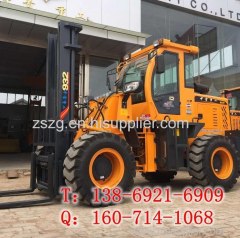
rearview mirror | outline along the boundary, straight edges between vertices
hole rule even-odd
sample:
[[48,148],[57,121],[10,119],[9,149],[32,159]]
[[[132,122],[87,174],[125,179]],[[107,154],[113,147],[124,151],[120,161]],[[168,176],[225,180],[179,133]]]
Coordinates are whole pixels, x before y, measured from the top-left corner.
[[165,68],[164,55],[158,55],[160,56],[156,56],[156,70],[158,74],[161,74],[165,72]]
[[[107,71],[106,85],[109,91],[113,90],[112,89],[111,84],[111,80],[115,79],[114,80],[115,82],[116,80],[117,70],[118,69],[114,68]],[[114,77],[115,74],[115,78]]]

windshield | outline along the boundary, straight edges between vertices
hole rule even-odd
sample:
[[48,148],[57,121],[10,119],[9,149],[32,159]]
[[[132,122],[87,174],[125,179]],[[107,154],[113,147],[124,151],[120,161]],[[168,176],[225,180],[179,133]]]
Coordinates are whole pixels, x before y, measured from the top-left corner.
[[116,85],[118,89],[122,90],[124,84],[135,81],[140,81],[142,80],[144,82],[146,70],[148,63],[148,56],[145,56],[145,57],[138,59],[124,66],[119,75]]

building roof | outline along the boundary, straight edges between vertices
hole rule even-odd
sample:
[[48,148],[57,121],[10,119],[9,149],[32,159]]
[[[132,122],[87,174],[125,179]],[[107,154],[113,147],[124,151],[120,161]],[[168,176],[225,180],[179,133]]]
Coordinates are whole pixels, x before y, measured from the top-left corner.
[[77,19],[58,15],[59,14],[50,13],[38,10],[20,6],[9,3],[4,2],[0,2],[0,17],[7,19],[11,19],[17,21],[33,24],[37,26],[41,26],[56,29],[58,26],[58,22],[61,20],[65,21],[74,22],[82,25],[83,27],[81,34],[112,40],[129,43],[141,46],[145,44],[145,39],[149,37],[149,35],[144,33],[127,30],[100,24],[94,22]]

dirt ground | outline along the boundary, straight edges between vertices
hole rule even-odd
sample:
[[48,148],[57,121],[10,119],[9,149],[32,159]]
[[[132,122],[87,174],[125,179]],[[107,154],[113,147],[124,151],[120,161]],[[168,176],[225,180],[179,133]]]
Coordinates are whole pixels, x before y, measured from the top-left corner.
[[[124,237],[128,238],[135,237],[179,237],[240,237],[240,218],[239,214],[240,200],[240,180],[235,187],[225,195],[223,202],[219,203],[187,203],[183,201],[181,197],[174,197],[172,203],[148,203],[133,203],[131,199],[125,199],[123,203],[115,206],[97,208],[89,207],[83,204],[75,206],[71,204],[63,204],[59,198],[53,204],[49,205],[27,208],[0,210],[0,237],[69,237],[97,237]],[[173,215],[176,210],[182,211],[189,210],[193,211],[200,210],[212,210],[214,214],[212,225],[188,225],[184,224],[178,225],[174,224],[174,219],[164,219],[162,224],[143,225],[143,220],[140,220],[140,225],[134,224],[134,218],[130,219],[123,219],[120,225],[94,225],[94,213],[97,209],[101,214],[106,210],[114,211],[118,210],[125,215],[129,215],[134,210],[139,210],[150,211],[152,215],[161,209],[163,215]],[[0,181],[0,190],[26,188],[28,185],[29,176],[21,176],[20,178],[10,180],[1,174]],[[161,186],[171,186],[173,193],[180,193],[185,186],[192,185],[190,178],[186,172],[180,172],[177,176],[175,180],[167,184]],[[76,216],[77,220],[71,220],[71,226],[67,227],[61,223],[61,212],[65,209],[72,213],[72,218]],[[149,186],[153,188],[156,184],[150,184],[143,179],[139,174],[135,181],[135,185],[144,186]],[[0,198],[0,202],[33,198],[42,196],[37,194],[32,196],[19,197],[15,198]]]

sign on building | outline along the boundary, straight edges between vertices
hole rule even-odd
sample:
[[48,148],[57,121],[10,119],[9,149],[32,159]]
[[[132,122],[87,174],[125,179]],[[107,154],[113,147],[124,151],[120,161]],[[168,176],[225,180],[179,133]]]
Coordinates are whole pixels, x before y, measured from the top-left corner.
[[1,1],[11,4],[19,5],[28,8],[34,9],[65,16],[82,20],[120,28],[140,32],[141,30],[141,0],[81,0],[0,0]]
[[240,1],[238,0],[157,0],[159,1],[178,6],[204,13],[222,18],[223,18],[240,23]]

